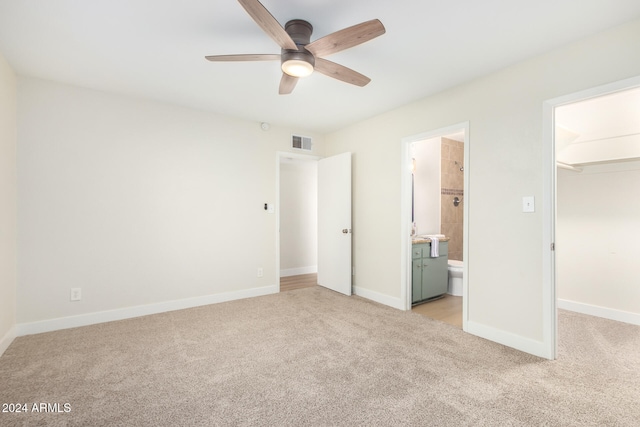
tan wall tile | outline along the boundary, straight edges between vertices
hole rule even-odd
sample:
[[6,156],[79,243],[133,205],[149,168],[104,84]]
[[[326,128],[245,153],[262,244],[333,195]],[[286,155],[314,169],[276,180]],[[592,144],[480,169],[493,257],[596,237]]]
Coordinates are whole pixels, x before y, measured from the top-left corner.
[[[463,227],[464,195],[441,194],[441,228],[440,232],[450,238],[449,245],[449,259],[462,260],[463,254]],[[464,166],[464,143],[445,138],[441,138],[441,185],[442,189],[463,191],[464,187],[464,172],[459,169]],[[460,198],[461,202],[458,206],[454,206],[453,201],[456,196]]]

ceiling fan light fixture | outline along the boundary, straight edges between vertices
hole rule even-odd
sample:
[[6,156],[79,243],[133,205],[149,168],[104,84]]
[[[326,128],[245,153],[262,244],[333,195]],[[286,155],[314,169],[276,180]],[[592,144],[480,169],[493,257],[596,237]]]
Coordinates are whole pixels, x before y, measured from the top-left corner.
[[293,77],[305,77],[310,75],[315,70],[312,64],[304,60],[296,59],[290,59],[283,62],[281,66],[283,72]]
[[210,61],[274,61],[280,59],[282,72],[279,89],[279,94],[283,95],[290,94],[297,84],[299,78],[308,76],[313,73],[315,69],[320,73],[347,83],[363,87],[369,83],[371,79],[351,69],[325,59],[324,57],[364,43],[385,33],[385,28],[378,19],[374,19],[336,31],[312,42],[311,37],[314,28],[308,21],[297,19],[289,20],[284,27],[274,17],[258,0],[237,0],[260,28],[281,47],[281,55],[269,54],[211,55],[204,57]]

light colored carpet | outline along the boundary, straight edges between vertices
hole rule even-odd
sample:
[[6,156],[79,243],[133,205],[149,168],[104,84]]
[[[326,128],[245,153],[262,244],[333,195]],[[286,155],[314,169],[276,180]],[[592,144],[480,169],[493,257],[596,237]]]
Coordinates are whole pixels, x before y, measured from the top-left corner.
[[26,403],[29,407],[40,402],[71,406],[68,413],[0,413],[0,425],[138,426],[243,425],[287,426],[317,425],[424,426],[638,426],[640,418],[640,327],[566,312],[560,312],[560,358],[549,362],[470,335],[452,326],[409,312],[402,312],[355,297],[348,297],[317,287],[92,326],[17,338],[0,359],[0,403]]

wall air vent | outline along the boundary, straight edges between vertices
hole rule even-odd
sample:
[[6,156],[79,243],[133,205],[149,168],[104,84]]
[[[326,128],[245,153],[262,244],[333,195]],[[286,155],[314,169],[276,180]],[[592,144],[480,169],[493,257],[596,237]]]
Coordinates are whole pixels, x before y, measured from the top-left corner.
[[310,137],[306,137],[297,135],[292,135],[292,148],[300,149],[304,150],[311,151],[312,147],[312,140]]

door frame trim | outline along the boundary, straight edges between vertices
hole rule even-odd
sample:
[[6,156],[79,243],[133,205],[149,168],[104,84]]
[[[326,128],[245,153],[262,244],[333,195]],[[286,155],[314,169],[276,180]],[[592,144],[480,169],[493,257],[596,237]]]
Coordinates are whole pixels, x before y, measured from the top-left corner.
[[464,129],[464,185],[465,199],[463,214],[463,331],[467,329],[468,310],[469,234],[470,184],[469,179],[470,165],[470,137],[469,133],[470,125],[469,120],[459,123],[409,136],[402,138],[401,143],[401,173],[400,246],[400,280],[401,286],[400,298],[404,305],[403,310],[411,310],[411,265],[410,261],[411,247],[410,227],[411,221],[411,168],[411,158],[410,145],[414,142],[444,136]]
[[542,145],[543,153],[543,205],[542,209],[543,217],[542,256],[543,290],[543,357],[553,360],[558,357],[557,344],[558,339],[557,322],[557,292],[555,251],[551,249],[551,244],[555,242],[555,237],[557,210],[556,202],[557,182],[557,174],[555,146],[555,109],[560,106],[574,103],[622,91],[640,87],[640,76],[634,77],[602,85],[543,101],[543,140]]

